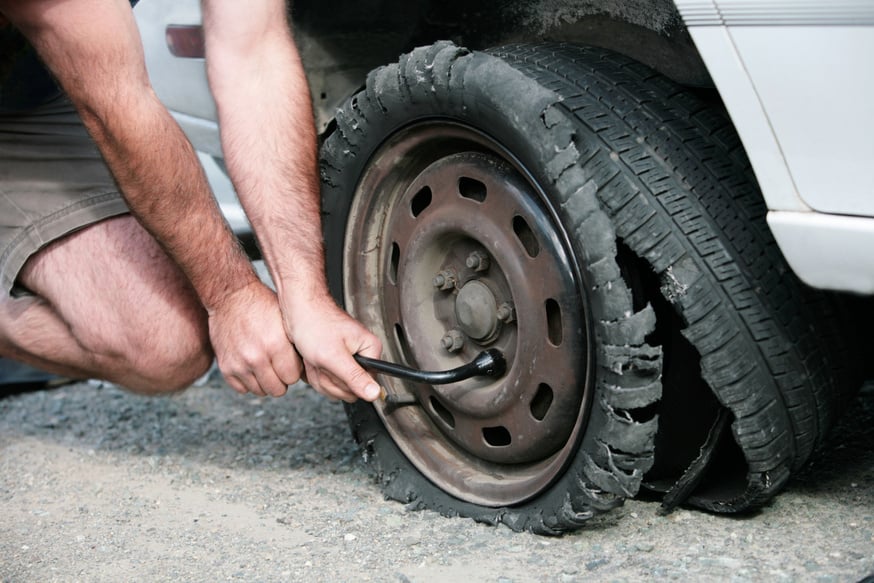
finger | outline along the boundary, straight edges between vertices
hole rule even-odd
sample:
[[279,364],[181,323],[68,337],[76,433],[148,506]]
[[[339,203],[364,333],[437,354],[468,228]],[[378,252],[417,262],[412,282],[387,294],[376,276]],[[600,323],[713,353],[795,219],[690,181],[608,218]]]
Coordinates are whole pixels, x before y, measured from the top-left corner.
[[[220,369],[227,384],[231,386],[235,391],[241,394],[245,394],[251,391],[258,395],[260,390],[257,385],[254,376],[240,373],[228,372],[222,369],[220,364]],[[260,396],[264,396],[262,392]]]
[[325,391],[329,392],[333,397],[348,403],[352,403],[358,400],[358,396],[351,392],[326,370],[321,370],[319,373],[322,387]]
[[254,374],[250,373],[246,374],[238,374],[231,377],[243,387],[243,392],[251,393],[257,396],[266,396],[266,394],[261,387]]
[[[358,397],[371,402],[378,398],[380,391],[379,385],[375,381],[354,359],[351,354],[340,354],[336,359],[336,364],[332,367],[331,372],[337,379],[339,384]],[[368,353],[373,354],[372,350],[368,350]]]
[[306,367],[308,374],[310,386],[317,392],[333,401],[342,400],[349,402],[350,394],[341,388],[336,381],[331,378],[327,371],[311,365]]
[[355,395],[344,390],[336,384],[330,383],[323,383],[321,387],[316,391],[334,401],[342,401],[348,403],[352,403],[358,400],[358,399]]
[[241,394],[246,394],[247,390],[243,384],[235,377],[225,377],[225,380],[232,389]]
[[286,385],[293,385],[299,381],[303,372],[303,363],[295,350],[291,349],[282,351],[278,354],[274,355],[271,362],[274,370],[281,381]]
[[[295,356],[289,345],[285,344],[285,350],[280,349],[268,353],[263,356],[270,358],[261,361],[256,365],[252,365],[252,370],[255,381],[262,392],[273,397],[283,396],[287,391],[288,385],[277,370],[278,365],[285,375],[296,378],[294,374],[295,366],[294,362]],[[289,354],[291,359],[289,362]]]
[[287,391],[287,386],[276,373],[272,366],[267,366],[262,368],[258,371],[256,376],[259,387],[265,394],[275,397],[279,397],[284,395]]

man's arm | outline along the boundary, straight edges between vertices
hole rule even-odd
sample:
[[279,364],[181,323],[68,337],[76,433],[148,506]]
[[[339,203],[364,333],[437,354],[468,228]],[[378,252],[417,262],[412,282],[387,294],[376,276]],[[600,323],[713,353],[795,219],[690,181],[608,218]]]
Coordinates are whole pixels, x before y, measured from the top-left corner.
[[316,135],[308,84],[287,20],[285,3],[281,0],[266,0],[250,3],[228,0],[203,0],[208,72],[211,88],[217,102],[225,161],[240,198],[256,232],[278,292],[287,332],[305,361],[307,380],[322,393],[349,400],[357,396],[373,400],[379,388],[350,355],[357,352],[377,358],[381,350],[379,340],[337,307],[329,293],[325,279],[318,180]]
[[128,0],[0,0],[0,11],[27,36],[70,97],[105,158],[131,210],[186,273],[209,315],[211,340],[224,375],[236,390],[280,394],[300,376],[301,364],[283,331],[277,301],[272,292],[261,284],[219,212],[191,145],[151,89],[145,67],[139,35]]

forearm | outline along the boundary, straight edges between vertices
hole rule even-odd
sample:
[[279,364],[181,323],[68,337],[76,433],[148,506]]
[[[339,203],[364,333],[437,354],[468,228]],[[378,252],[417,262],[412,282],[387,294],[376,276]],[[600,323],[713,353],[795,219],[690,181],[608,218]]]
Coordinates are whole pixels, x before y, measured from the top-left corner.
[[238,46],[229,46],[226,29],[211,21],[212,12],[206,9],[207,61],[212,89],[217,101],[225,160],[241,201],[256,232],[279,294],[289,302],[328,295],[324,272],[315,126],[312,113],[309,90],[300,60],[284,21],[284,12],[274,15],[257,34],[258,42],[239,41]]

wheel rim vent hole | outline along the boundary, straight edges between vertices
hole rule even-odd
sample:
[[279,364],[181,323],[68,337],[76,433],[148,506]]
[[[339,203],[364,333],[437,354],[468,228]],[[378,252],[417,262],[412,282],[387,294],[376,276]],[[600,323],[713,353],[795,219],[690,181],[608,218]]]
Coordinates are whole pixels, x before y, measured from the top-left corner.
[[389,274],[390,280],[393,285],[397,285],[397,279],[399,262],[400,254],[400,249],[399,245],[395,242],[393,242],[391,248],[390,263],[389,270]]
[[518,215],[513,218],[513,230],[525,251],[529,257],[534,258],[540,253],[540,245],[533,231],[525,219]]
[[548,298],[545,303],[547,330],[547,336],[550,343],[556,347],[560,346],[563,340],[563,331],[561,307],[555,299]]
[[495,427],[486,427],[482,428],[483,438],[488,445],[494,447],[505,447],[510,445],[512,441],[511,435],[505,426],[497,426]]
[[455,420],[452,414],[438,399],[431,395],[430,400],[431,407],[434,413],[448,426],[453,429],[455,428]]
[[487,194],[487,189],[484,183],[468,177],[460,177],[458,183],[458,187],[459,193],[462,197],[473,200],[479,203],[483,203],[485,201]]
[[402,327],[400,324],[396,323],[394,327],[396,342],[401,351],[401,353],[405,355],[409,354],[409,347]]
[[554,400],[554,396],[552,388],[548,385],[541,382],[535,395],[530,404],[530,410],[533,417],[538,421],[542,421],[546,416]]
[[429,187],[425,186],[417,193],[413,197],[411,201],[411,211],[413,216],[417,217],[429,207],[432,201],[432,193]]

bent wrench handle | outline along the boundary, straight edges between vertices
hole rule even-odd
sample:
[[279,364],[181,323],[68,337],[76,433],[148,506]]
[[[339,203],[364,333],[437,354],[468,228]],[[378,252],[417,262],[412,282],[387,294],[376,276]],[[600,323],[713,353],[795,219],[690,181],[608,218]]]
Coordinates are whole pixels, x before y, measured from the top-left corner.
[[490,349],[480,353],[471,362],[450,370],[442,371],[422,371],[405,366],[355,354],[354,357],[361,366],[392,376],[408,380],[429,384],[448,384],[468,379],[477,376],[500,377],[506,372],[506,361],[501,351],[496,349]]

